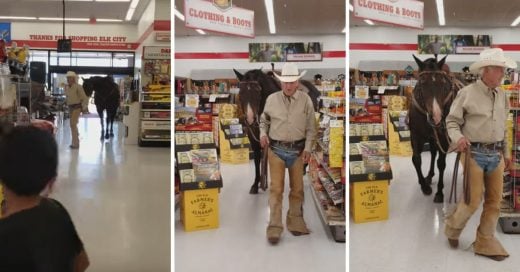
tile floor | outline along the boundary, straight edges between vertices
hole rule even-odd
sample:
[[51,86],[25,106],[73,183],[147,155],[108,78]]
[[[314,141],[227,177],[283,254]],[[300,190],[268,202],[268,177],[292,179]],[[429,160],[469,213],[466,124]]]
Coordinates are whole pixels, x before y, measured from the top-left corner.
[[[254,175],[254,164],[250,163],[237,165],[221,164],[221,168],[224,184],[219,197],[220,205],[220,225],[219,229],[190,232],[185,232],[180,222],[180,212],[176,209],[175,220],[175,271],[183,272],[200,271],[225,272],[245,271],[250,272],[313,272],[317,271],[342,272],[346,270],[345,262],[346,256],[345,243],[336,243],[325,228],[318,214],[313,200],[310,195],[310,186],[305,183],[305,191],[304,218],[312,233],[306,236],[295,237],[286,230],[282,233],[282,239],[278,245],[272,246],[267,242],[265,232],[268,221],[269,212],[268,207],[268,193],[262,191],[257,195],[248,194]],[[289,190],[286,179],[284,213],[285,215],[288,203],[287,197]]]
[[[391,163],[394,177],[389,188],[389,201],[390,207],[389,220],[385,221],[359,224],[354,223],[350,219],[350,263],[349,267],[351,272],[431,272],[435,271],[444,272],[469,272],[480,271],[499,272],[520,271],[520,235],[504,234],[498,225],[497,230],[497,236],[511,256],[504,261],[498,262],[483,257],[475,256],[470,246],[474,239],[482,208],[478,210],[469,221],[460,239],[459,249],[451,250],[443,233],[444,227],[443,219],[445,212],[449,207],[448,203],[449,193],[455,156],[453,154],[448,156],[447,169],[444,176],[445,182],[445,204],[433,204],[433,195],[426,197],[421,193],[411,159],[406,157],[391,157]],[[429,165],[430,157],[429,153],[423,153],[423,173],[427,172]],[[438,175],[436,170],[434,193],[436,191],[436,183]]]
[[157,272],[170,271],[170,148],[140,148],[135,145],[125,145],[122,140],[123,124],[118,125],[115,138],[109,141],[99,141],[100,127],[98,118],[80,118],[79,126],[81,141],[80,150],[69,150],[70,131],[67,119],[58,129],[57,137],[60,158],[58,183],[52,196],[62,202],[70,213],[90,257],[91,265],[88,271],[99,272]]

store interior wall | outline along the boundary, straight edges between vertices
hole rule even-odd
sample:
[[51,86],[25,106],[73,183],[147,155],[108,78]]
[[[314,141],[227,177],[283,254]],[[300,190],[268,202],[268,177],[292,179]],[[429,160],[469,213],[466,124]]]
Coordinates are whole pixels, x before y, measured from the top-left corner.
[[169,0],[154,0],[155,2],[155,20],[171,20],[171,1]]
[[140,37],[144,34],[153,23],[155,19],[155,0],[151,0],[142,15],[137,25],[137,36]]
[[[368,43],[373,44],[418,44],[418,35],[480,35],[490,35],[492,40],[493,45],[515,44],[520,45],[520,31],[509,28],[426,28],[423,30],[416,30],[407,28],[387,27],[353,27],[349,29],[349,44],[356,44]],[[412,56],[413,53],[421,59],[432,57],[432,55],[426,54],[418,55],[416,50],[359,50],[350,50],[349,59],[349,67],[372,71],[377,70],[390,70],[397,69],[401,70],[408,65],[417,68]],[[476,55],[448,55],[447,62],[453,71],[459,72],[462,67],[469,65],[477,59]],[[506,55],[520,62],[520,51],[506,51]]]
[[[228,36],[207,36],[185,37],[175,37],[175,53],[247,53],[249,48],[249,43],[263,43],[320,42],[323,44],[322,51],[345,51],[345,35],[282,36],[274,35],[272,36],[258,36],[254,39]],[[252,69],[258,69],[271,70],[271,65],[267,62],[249,62],[249,60],[244,58],[238,59],[175,59],[175,76],[196,79],[234,78],[235,76],[231,68],[245,71]],[[299,69],[314,69],[323,71],[328,69],[332,69],[329,73],[335,77],[340,73],[344,73],[345,68],[345,57],[331,58],[324,57],[322,61],[314,62],[298,62]],[[278,61],[275,65],[275,69],[281,69],[282,63]],[[309,71],[306,76],[312,78],[313,74]]]

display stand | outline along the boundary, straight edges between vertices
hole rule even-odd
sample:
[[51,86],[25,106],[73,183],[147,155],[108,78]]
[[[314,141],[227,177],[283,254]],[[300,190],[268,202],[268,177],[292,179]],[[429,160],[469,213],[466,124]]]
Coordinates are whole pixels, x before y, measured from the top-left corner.
[[154,46],[145,46],[143,56],[143,72],[141,76],[142,84],[142,89],[140,95],[140,100],[141,108],[140,113],[139,146],[170,146],[171,130],[171,99],[170,76],[170,47],[165,48]]
[[317,141],[309,163],[309,177],[312,183],[311,194],[321,218],[326,227],[330,230],[332,235],[337,242],[344,242],[346,233],[345,206],[345,153],[344,155],[345,129],[344,98],[340,97],[321,97],[320,102],[319,125]]

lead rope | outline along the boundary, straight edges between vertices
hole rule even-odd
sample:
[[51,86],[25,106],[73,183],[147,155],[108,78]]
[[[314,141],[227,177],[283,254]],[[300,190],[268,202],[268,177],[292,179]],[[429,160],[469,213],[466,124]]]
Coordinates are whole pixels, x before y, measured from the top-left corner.
[[[467,148],[464,152],[464,158],[463,181],[463,196],[465,204],[469,205],[471,198],[470,192],[469,171],[469,164],[471,153],[470,148]],[[457,181],[459,164],[462,152],[458,152],[455,161],[454,171],[453,173],[452,184],[450,192],[449,201],[448,203],[452,203],[452,199],[454,199],[454,203],[457,203]]]

